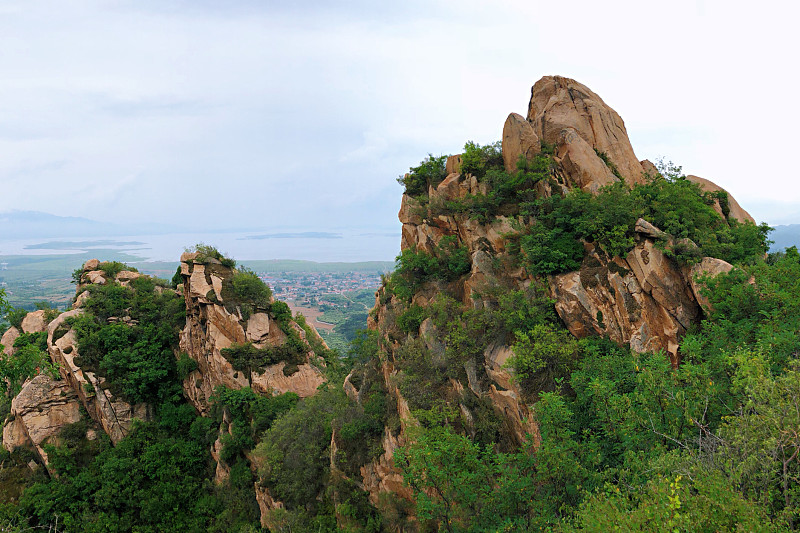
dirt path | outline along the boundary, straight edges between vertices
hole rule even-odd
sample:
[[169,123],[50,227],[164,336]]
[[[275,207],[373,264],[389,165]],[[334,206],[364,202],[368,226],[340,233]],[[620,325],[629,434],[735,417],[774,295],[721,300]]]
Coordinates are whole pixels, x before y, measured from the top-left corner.
[[293,302],[287,302],[293,314],[300,312],[302,314],[306,317],[308,323],[313,326],[318,330],[333,331],[334,325],[318,321],[322,313],[317,308],[304,306],[298,306]]

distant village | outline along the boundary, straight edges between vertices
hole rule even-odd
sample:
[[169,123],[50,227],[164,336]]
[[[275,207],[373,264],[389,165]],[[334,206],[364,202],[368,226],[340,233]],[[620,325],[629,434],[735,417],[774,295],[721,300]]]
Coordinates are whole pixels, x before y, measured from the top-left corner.
[[335,306],[338,302],[336,298],[332,299],[327,298],[328,295],[337,295],[347,292],[366,289],[375,290],[380,286],[381,282],[380,274],[376,272],[345,272],[341,273],[321,272],[283,272],[279,273],[260,273],[259,277],[270,286],[276,299],[307,305],[320,306]]

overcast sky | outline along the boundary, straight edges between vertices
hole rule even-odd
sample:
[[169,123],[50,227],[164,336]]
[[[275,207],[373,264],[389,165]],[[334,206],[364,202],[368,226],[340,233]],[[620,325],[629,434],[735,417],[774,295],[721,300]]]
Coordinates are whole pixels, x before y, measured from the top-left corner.
[[800,73],[799,9],[786,1],[736,2],[491,1],[284,1],[138,0],[129,2],[1,0],[0,17],[0,211],[18,209],[128,223],[155,222],[198,228],[284,228],[396,227],[401,190],[394,179],[428,154],[458,153],[467,139],[483,144],[499,139],[508,112],[526,113],[531,85],[543,75],[558,74],[577,79],[595,91],[624,118],[637,157],[654,160],[662,156],[728,189],[760,222],[800,224],[800,187],[796,162],[800,108],[794,101]]

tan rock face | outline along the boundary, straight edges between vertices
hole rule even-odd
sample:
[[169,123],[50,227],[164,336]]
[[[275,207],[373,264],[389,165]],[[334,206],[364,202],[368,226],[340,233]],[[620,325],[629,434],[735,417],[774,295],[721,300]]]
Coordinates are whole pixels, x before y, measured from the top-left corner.
[[45,310],[38,310],[33,312],[28,313],[22,321],[21,326],[24,333],[36,333],[45,331],[47,327],[47,323],[45,319]]
[[557,141],[557,153],[562,167],[567,177],[570,188],[577,188],[596,194],[601,187],[619,181],[612,171],[585,140],[571,126],[562,129]]
[[729,272],[733,269],[732,265],[723,260],[710,257],[704,257],[701,262],[696,264],[691,267],[688,277],[690,281],[690,286],[695,298],[703,309],[710,309],[710,304],[708,298],[702,294],[703,285],[697,279],[707,276],[713,278],[720,274]]
[[402,198],[400,211],[398,215],[399,220],[404,224],[413,224],[417,225],[422,223],[422,217],[418,214],[419,206],[418,202],[408,195],[404,194]]
[[[755,223],[753,217],[745,210],[739,204],[732,195],[714,183],[710,181],[700,177],[692,175],[687,175],[686,178],[694,183],[698,183],[704,191],[711,192],[723,191],[727,194],[729,207],[729,217],[743,223],[748,222]],[[718,200],[715,205],[719,213],[724,216]]]
[[700,316],[700,309],[685,275],[672,260],[666,257],[650,238],[643,237],[625,259],[617,258],[609,259],[593,249],[586,257],[579,271],[553,276],[550,281],[551,291],[556,302],[556,310],[572,334],[579,338],[592,334],[607,335],[616,342],[629,345],[636,352],[663,350],[669,354],[673,362],[677,364],[679,340],[690,325],[696,323]]
[[461,171],[461,167],[462,157],[459,153],[459,155],[453,155],[448,157],[446,161],[446,174],[459,174]]
[[[251,342],[258,347],[276,346],[285,343],[287,338],[276,321],[263,311],[256,311],[245,322],[240,310],[227,308],[222,297],[223,285],[233,274],[232,270],[217,263],[212,264],[196,263],[196,255],[184,254],[181,269],[184,282],[184,295],[187,311],[187,322],[180,339],[180,349],[197,362],[198,368],[185,378],[183,385],[185,395],[202,414],[209,410],[209,400],[217,386],[222,385],[234,389],[250,386],[259,394],[274,394],[293,392],[303,397],[311,396],[324,381],[321,371],[311,363],[316,361],[313,351],[309,353],[305,363],[284,372],[286,364],[282,363],[250,372],[236,370],[222,354],[222,350],[236,344]],[[295,324],[301,334],[301,338],[305,338],[305,332]]]
[[88,280],[90,284],[102,285],[106,283],[106,279],[104,273],[98,270],[91,271],[87,271],[85,275]]
[[550,144],[559,143],[563,130],[571,128],[586,142],[591,149],[606,153],[609,158],[617,167],[624,180],[630,184],[642,182],[642,167],[635,155],[621,117],[596,94],[582,84],[574,80],[559,76],[545,76],[532,87],[532,93],[527,116],[539,138]]
[[3,446],[10,451],[21,445],[31,445],[46,465],[48,464],[48,457],[42,446],[57,436],[66,425],[80,421],[80,403],[75,393],[66,381],[53,379],[46,375],[41,374],[26,382],[21,391],[12,401],[11,410],[13,421],[3,429]]
[[0,339],[0,343],[3,347],[3,353],[9,356],[13,355],[14,351],[13,345],[16,340],[20,335],[19,329],[12,327],[6,331]]
[[502,151],[505,167],[508,172],[515,172],[517,168],[517,163],[521,156],[530,161],[541,149],[540,141],[536,133],[531,125],[525,118],[520,115],[515,113],[511,113],[506,120],[503,128],[502,145]]
[[115,280],[123,285],[127,285],[131,281],[137,279],[143,275],[139,273],[132,271],[121,271],[116,275]]
[[281,531],[288,530],[284,517],[274,511],[284,509],[284,504],[274,498],[268,488],[261,486],[257,481],[254,485],[255,493],[260,512],[260,522],[262,527],[270,531]]

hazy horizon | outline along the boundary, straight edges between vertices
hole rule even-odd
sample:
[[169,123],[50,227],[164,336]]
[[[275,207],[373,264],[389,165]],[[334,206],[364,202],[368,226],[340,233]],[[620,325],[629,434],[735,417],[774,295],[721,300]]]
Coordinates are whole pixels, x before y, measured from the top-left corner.
[[3,112],[0,210],[30,210],[129,225],[166,225],[199,230],[256,228],[270,233],[285,227],[323,232],[332,222],[341,228],[396,226],[401,190],[395,179],[429,154],[459,153],[468,139],[483,144],[499,140],[507,113],[526,111],[531,85],[543,75],[558,74],[577,79],[592,89],[622,116],[638,158],[654,160],[662,156],[724,187],[758,220],[773,224],[800,223],[800,186],[779,155],[793,153],[800,109],[762,96],[796,84],[800,68],[777,52],[799,48],[794,26],[800,7],[771,1],[757,10],[721,2],[688,1],[659,5],[572,2],[567,20],[558,4],[455,2],[354,3],[190,2],[182,0],[108,3],[92,0],[45,3],[11,0],[0,6],[0,32],[6,53],[1,56],[0,107]]

